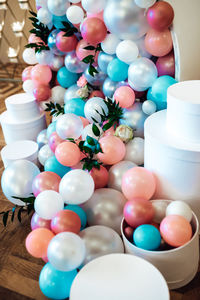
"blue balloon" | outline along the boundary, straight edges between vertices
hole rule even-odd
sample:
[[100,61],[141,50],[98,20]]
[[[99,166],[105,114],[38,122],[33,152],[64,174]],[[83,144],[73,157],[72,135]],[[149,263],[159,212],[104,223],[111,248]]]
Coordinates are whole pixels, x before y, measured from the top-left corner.
[[102,89],[105,96],[111,98],[112,98],[114,94],[116,89],[117,89],[118,82],[116,82],[112,81],[109,77],[107,77],[104,82],[103,85]]
[[100,69],[103,73],[107,74],[107,69],[108,65],[115,57],[115,56],[107,54],[103,52],[100,52],[98,58],[98,64]]
[[160,233],[158,229],[152,225],[145,224],[136,228],[136,229],[133,234],[133,240],[136,246],[145,250],[149,250],[152,251],[158,249],[161,243],[161,237]]
[[155,102],[157,107],[157,111],[162,110],[167,108],[167,89],[172,85],[178,82],[173,77],[166,75],[163,76],[161,76],[155,80],[150,91],[149,90],[147,96],[149,101],[150,100],[151,100]]
[[[67,210],[73,211],[80,217],[81,221],[81,230],[82,230],[86,227],[87,221],[87,216],[85,212],[80,206],[76,205],[70,205],[72,204],[68,205],[64,208]],[[80,267],[79,268],[80,270]]]
[[59,163],[55,156],[53,156],[46,160],[44,167],[45,172],[46,171],[50,171],[55,173],[61,177],[61,178],[67,173],[72,170],[70,169],[72,168],[63,165]]
[[117,58],[115,58],[108,64],[107,73],[108,75],[112,81],[117,81],[117,82],[126,80],[128,77],[128,71],[129,65],[128,65]]
[[56,37],[57,35],[60,31],[57,29],[53,30],[49,35],[48,40],[48,45],[52,52],[56,55],[64,55],[63,51],[62,53],[58,48],[57,50],[56,43]]
[[77,74],[75,73],[71,73],[73,72],[68,71],[66,67],[62,67],[61,70],[60,68],[57,74],[57,79],[60,85],[64,88],[68,88],[77,82],[78,78],[79,78]]
[[53,21],[52,19],[53,24],[56,28],[62,30],[60,29],[64,28],[64,24],[63,26],[62,22],[67,22],[69,23],[67,18],[66,15],[60,16],[53,15]]
[[56,131],[56,121],[55,121],[51,123],[50,124],[47,129],[47,137],[49,140],[50,135],[54,132]]
[[68,272],[64,272],[57,270],[49,263],[47,263],[43,268],[40,274],[39,281],[39,285],[42,292],[45,296],[51,299],[64,299],[69,297],[72,283],[77,274],[77,270],[75,270]]
[[78,116],[85,117],[84,110],[85,105],[85,101],[81,100],[83,99],[78,98],[74,98],[72,99],[67,101],[64,108],[65,113],[72,113]]

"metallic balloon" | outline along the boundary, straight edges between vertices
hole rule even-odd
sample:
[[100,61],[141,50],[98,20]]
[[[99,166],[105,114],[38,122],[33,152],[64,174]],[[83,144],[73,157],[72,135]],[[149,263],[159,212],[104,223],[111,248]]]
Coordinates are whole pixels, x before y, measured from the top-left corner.
[[112,98],[114,94],[115,90],[116,90],[119,83],[120,82],[116,82],[112,81],[109,77],[107,77],[104,82],[103,85],[103,92],[106,97]]
[[148,115],[144,114],[142,110],[142,105],[143,104],[135,102],[134,105],[129,108],[123,110],[123,117],[120,121],[120,125],[123,124],[128,126],[134,129],[134,136],[139,137],[144,137],[144,123]]
[[104,226],[92,226],[85,229],[79,233],[79,235],[83,240],[85,242],[86,250],[86,256],[84,261],[83,264],[84,265],[93,260],[99,257],[107,254],[118,253],[124,253],[124,248],[123,243],[120,237],[115,231],[108,227]]
[[38,155],[38,159],[40,163],[40,164],[44,166],[47,159],[51,157],[52,156],[54,156],[54,154],[50,148],[48,144],[45,145],[40,148]]
[[31,229],[34,230],[38,228],[46,228],[50,230],[51,230],[51,220],[47,220],[42,218],[35,212],[32,217],[31,220]]
[[33,180],[40,172],[39,168],[33,163],[27,160],[16,160],[8,165],[8,166],[4,171],[2,175],[1,182],[2,190],[7,199],[13,203],[22,206],[26,204],[20,200],[12,198],[13,196],[23,198],[30,197],[32,192],[32,184]]
[[135,138],[126,144],[126,154],[124,159],[127,160],[128,160],[138,165],[143,165],[144,163],[144,139],[139,137],[135,137]]
[[145,36],[144,36],[139,39],[135,41],[138,47],[139,51],[139,55],[142,57],[150,58],[152,55],[148,52],[147,51],[145,47],[145,41],[144,43],[145,39]]
[[148,101],[144,101],[142,107],[143,112],[148,115],[150,115],[156,112],[157,107],[156,106],[155,102],[154,102],[151,100],[146,100]]
[[109,170],[109,176],[108,187],[119,191],[122,192],[121,186],[122,182],[122,178],[125,172],[130,169],[137,166],[136,164],[130,161],[122,161],[112,166]]
[[91,198],[82,206],[85,211],[88,219],[88,223],[90,226],[95,225],[103,225],[111,228],[120,234],[120,227],[121,221],[123,217],[123,209],[126,202],[127,201],[123,194],[116,190],[108,188],[102,188],[96,190]]
[[61,16],[65,15],[68,8],[69,8],[70,4],[68,1],[69,0],[48,0],[48,9],[52,14],[57,16]]
[[87,67],[87,64],[83,63],[85,62],[80,61],[76,55],[76,53],[74,50],[73,52],[69,52],[65,57],[65,65],[68,70],[73,73],[80,73],[84,72]]
[[37,143],[39,147],[39,149],[43,146],[47,144],[48,144],[47,131],[47,129],[42,130],[38,135],[37,138]]
[[90,75],[88,71],[88,68],[87,68],[84,73],[85,76],[87,81],[92,85],[95,86],[100,86],[102,85],[104,81],[107,76],[106,74],[102,72],[98,67],[97,70],[99,72],[94,74],[96,75],[92,76]]
[[74,99],[72,98],[77,98],[77,94],[76,93],[80,88],[75,84],[71,86],[66,90],[65,94],[64,99],[65,104],[68,100]]
[[54,55],[52,59],[52,60],[49,65],[52,70],[54,71],[58,71],[64,64],[64,58],[61,56]]
[[107,69],[108,65],[110,62],[111,61],[115,58],[115,56],[104,53],[105,52],[100,52],[98,58],[98,64],[100,69],[103,73],[107,74]]
[[110,32],[116,34],[119,38],[124,40],[127,39],[133,40],[138,39],[144,35],[148,31],[148,26],[145,13],[145,10],[138,7],[133,0],[109,0],[105,8],[104,13],[104,21],[107,27]]
[[57,49],[56,44],[56,38],[57,34],[61,31],[57,29],[54,29],[50,34],[48,38],[48,45],[51,50],[52,50],[53,54],[58,55],[64,55],[64,53]]

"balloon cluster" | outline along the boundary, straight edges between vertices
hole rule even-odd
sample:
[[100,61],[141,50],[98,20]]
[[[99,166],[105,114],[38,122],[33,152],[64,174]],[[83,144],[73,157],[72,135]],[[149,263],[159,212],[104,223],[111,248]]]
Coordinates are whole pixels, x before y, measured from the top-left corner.
[[186,203],[181,201],[174,201],[169,204],[169,201],[161,200],[148,201],[148,198],[133,198],[127,202],[124,208],[124,216],[126,223],[124,227],[124,233],[127,239],[135,245],[135,246],[145,250],[156,251],[163,251],[170,250],[174,248],[182,246],[189,242],[193,235],[192,227],[190,223],[192,219],[192,211]]

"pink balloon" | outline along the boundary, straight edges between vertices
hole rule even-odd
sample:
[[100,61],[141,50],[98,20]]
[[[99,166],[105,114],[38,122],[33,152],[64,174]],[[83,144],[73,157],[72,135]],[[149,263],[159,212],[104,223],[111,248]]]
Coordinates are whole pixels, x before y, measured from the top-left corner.
[[28,66],[30,67],[26,67],[22,73],[22,81],[30,80],[31,78],[31,71],[33,67],[34,66]]
[[164,56],[171,52],[173,45],[171,33],[169,29],[165,29],[164,31],[157,31],[153,29],[150,29],[147,33],[145,37],[145,46],[147,51],[151,54],[159,57]]
[[59,186],[61,179],[62,178],[55,173],[50,171],[44,171],[46,172],[42,172],[35,177],[33,181],[32,188],[33,194],[34,192],[35,197],[37,197],[37,195],[43,191],[48,190],[53,190],[57,192],[59,192]]
[[176,76],[175,75],[175,60],[173,50],[171,53],[165,56],[161,57],[159,57],[156,63],[157,71],[158,69],[158,76],[168,75],[172,77]]
[[51,223],[51,230],[56,234],[63,232],[72,232],[76,234],[77,234],[80,232],[81,226],[81,221],[79,216],[74,211],[66,210],[61,210],[52,218]]
[[69,36],[70,37],[64,36],[65,32],[62,31],[58,33],[56,37],[56,46],[60,51],[65,52],[69,52],[74,51],[77,45],[78,41],[75,35]]
[[46,228],[50,230],[51,228],[50,223],[51,225],[51,220],[46,220],[42,218],[35,212],[32,217],[31,220],[31,229],[34,230],[38,228]]
[[31,75],[31,79],[36,81],[40,82],[40,84],[46,85],[51,81],[52,77],[52,72],[50,67],[46,65],[42,65],[38,64],[32,68]]
[[[51,88],[50,90],[49,86],[45,85],[39,85],[35,87],[33,91],[33,94],[36,100],[39,102],[48,100],[51,96]],[[34,84],[35,86],[35,81]]]
[[126,86],[122,86],[118,88],[117,88],[114,94],[114,98],[117,103],[119,103],[119,106],[123,108],[127,108],[133,105],[135,101],[135,94],[133,90],[130,87]]
[[52,151],[55,153],[56,147],[63,142],[65,142],[65,140],[61,139],[56,132],[53,132],[50,136],[48,142],[49,145]]
[[98,97],[103,98],[104,100],[105,97],[102,91],[97,90],[93,90],[95,91],[91,91],[93,92],[91,93],[89,98]]
[[103,153],[98,153],[97,156],[99,160],[105,164],[110,165],[116,164],[124,158],[126,152],[126,148],[123,142],[117,137],[110,135],[108,136],[102,137],[99,141]]
[[148,200],[152,197],[155,191],[156,187],[156,181],[154,176],[151,172],[146,169],[142,167],[134,167],[136,168],[129,169],[124,175],[122,179],[122,191],[125,196],[128,200],[132,200],[134,198],[142,198]]
[[107,34],[107,29],[103,21],[98,18],[88,18],[84,20],[81,26],[81,33],[84,40],[93,45],[95,45],[103,41],[105,38]]
[[104,16],[104,11],[100,11],[102,12],[94,14],[87,12],[87,18],[97,18],[103,21],[104,21],[104,19],[103,14]]
[[81,153],[78,146],[71,142],[67,141],[58,145],[55,152],[55,155],[57,159],[62,165],[70,167],[73,166],[77,165],[80,161],[81,157]]
[[[81,62],[84,58],[90,55],[95,55],[95,50],[89,50],[83,49],[91,44],[88,43],[83,39],[79,41],[76,48],[76,54],[80,61],[81,59]],[[95,62],[97,62],[98,57],[98,53],[95,57]]]

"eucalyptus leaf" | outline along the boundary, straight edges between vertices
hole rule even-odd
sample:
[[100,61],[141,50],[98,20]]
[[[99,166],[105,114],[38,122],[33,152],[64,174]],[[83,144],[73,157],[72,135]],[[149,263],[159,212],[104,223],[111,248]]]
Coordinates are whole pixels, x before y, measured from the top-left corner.
[[93,124],[92,126],[92,130],[95,136],[99,137],[100,135],[100,131],[98,127],[97,128],[96,124]]

